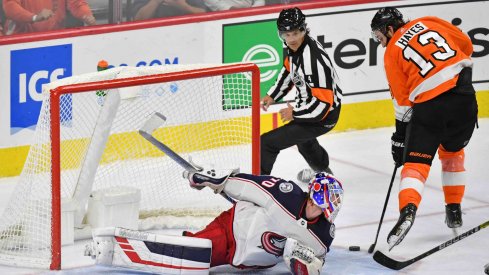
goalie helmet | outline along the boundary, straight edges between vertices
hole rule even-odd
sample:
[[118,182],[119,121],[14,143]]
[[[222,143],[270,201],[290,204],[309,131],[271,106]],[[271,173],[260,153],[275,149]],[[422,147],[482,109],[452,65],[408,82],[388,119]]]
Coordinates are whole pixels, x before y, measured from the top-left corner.
[[406,23],[403,19],[403,16],[400,11],[395,8],[391,7],[385,7],[378,10],[371,22],[371,31],[376,31],[377,30],[384,34],[387,32],[387,27],[392,26],[395,31],[400,27]]
[[322,210],[326,219],[331,223],[333,223],[342,205],[343,197],[344,192],[343,191],[342,184],[332,175],[325,172],[318,172],[309,184],[309,196],[313,203],[320,207]]
[[277,27],[279,32],[283,32],[290,31],[297,29],[304,31],[306,30],[306,26],[305,19],[306,17],[299,8],[296,7],[288,9],[284,9],[281,11],[277,20]]

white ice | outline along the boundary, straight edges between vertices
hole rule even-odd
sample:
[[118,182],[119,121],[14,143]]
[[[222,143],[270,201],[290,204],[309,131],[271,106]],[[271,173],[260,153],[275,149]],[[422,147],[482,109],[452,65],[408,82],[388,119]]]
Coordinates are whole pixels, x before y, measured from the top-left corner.
[[[399,271],[390,270],[376,263],[367,251],[374,240],[390,180],[394,167],[390,152],[390,138],[393,128],[376,129],[326,134],[319,139],[330,155],[331,167],[336,175],[343,183],[345,191],[345,203],[336,221],[337,230],[331,251],[327,256],[323,274],[483,274],[484,265],[489,263],[489,228],[484,229]],[[453,238],[454,234],[444,223],[444,201],[441,186],[440,162],[435,159],[413,227],[402,243],[387,253],[386,235],[398,219],[398,194],[399,170],[396,177],[379,237],[377,248],[396,260],[408,260]],[[489,219],[489,119],[481,119],[471,141],[466,149],[466,159],[465,164],[468,175],[468,181],[462,207],[464,225],[457,230],[459,234],[465,232]],[[137,272],[93,265],[93,261],[88,257],[83,256],[83,248],[86,241],[79,241],[75,246],[63,247],[62,256],[63,271],[51,271],[0,266],[0,274],[140,274]],[[294,180],[298,171],[306,167],[306,163],[299,154],[296,148],[291,148],[280,153],[272,174]],[[272,269],[261,271],[240,271],[227,266],[211,269],[212,274],[234,274],[238,273],[257,274],[288,274],[285,265],[281,264]],[[4,208],[15,183],[15,178],[0,179],[0,211]],[[362,251],[356,252],[347,251],[350,245],[359,245]]]

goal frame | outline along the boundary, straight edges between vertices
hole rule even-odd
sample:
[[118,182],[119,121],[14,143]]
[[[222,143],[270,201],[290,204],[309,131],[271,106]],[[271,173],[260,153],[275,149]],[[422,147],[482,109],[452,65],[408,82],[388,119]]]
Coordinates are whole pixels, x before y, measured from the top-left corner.
[[61,156],[61,150],[60,99],[62,95],[80,93],[98,90],[104,90],[135,86],[201,78],[238,73],[251,73],[251,85],[252,101],[251,111],[252,131],[251,135],[252,139],[252,173],[256,175],[260,173],[260,91],[260,71],[256,64],[252,63],[239,63],[228,65],[183,71],[152,75],[110,80],[66,85],[50,90],[50,100],[51,162],[51,180],[52,184],[51,193],[51,207],[52,211],[51,220],[51,253],[52,251],[50,269],[53,270],[61,270]]

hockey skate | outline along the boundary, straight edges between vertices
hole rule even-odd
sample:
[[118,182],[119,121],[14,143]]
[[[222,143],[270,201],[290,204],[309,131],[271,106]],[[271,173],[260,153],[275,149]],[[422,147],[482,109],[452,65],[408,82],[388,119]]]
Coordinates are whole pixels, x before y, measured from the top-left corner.
[[387,241],[389,246],[389,252],[395,246],[402,242],[402,241],[409,231],[414,222],[417,208],[413,203],[410,203],[402,209],[400,213],[400,216],[398,221],[394,227],[388,235]]
[[456,228],[461,227],[463,223],[462,218],[461,205],[459,204],[454,203],[452,204],[448,204],[445,206],[446,214],[445,222],[449,228]]
[[[302,170],[297,174],[297,179],[298,181],[306,184],[309,183],[316,174],[317,172],[312,169],[307,168]],[[329,174],[333,174],[332,170],[328,167],[323,171]]]

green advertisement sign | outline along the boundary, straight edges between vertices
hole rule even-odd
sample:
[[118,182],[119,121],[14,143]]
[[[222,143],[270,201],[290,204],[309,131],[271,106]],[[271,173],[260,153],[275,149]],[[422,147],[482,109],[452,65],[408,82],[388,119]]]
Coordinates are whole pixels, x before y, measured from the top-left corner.
[[[223,63],[246,62],[254,62],[260,69],[260,84],[261,97],[263,97],[272,85],[273,85],[282,66],[283,58],[283,44],[278,36],[276,24],[275,20],[268,21],[241,23],[223,26]],[[228,96],[235,98],[236,94],[232,95],[228,93],[234,93],[229,89],[225,89],[225,95],[227,90]]]

